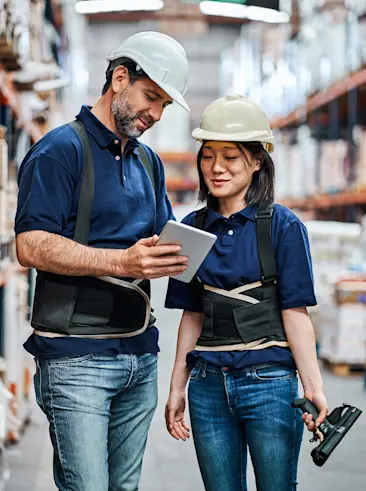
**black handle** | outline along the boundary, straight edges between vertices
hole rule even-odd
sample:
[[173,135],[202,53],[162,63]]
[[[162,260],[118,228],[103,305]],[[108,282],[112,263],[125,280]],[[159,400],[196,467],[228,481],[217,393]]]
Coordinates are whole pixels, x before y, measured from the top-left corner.
[[303,412],[304,413],[306,412],[313,415],[314,422],[318,417],[319,416],[319,412],[312,402],[305,398],[301,398],[293,401],[292,406],[292,407],[296,408],[300,408]]

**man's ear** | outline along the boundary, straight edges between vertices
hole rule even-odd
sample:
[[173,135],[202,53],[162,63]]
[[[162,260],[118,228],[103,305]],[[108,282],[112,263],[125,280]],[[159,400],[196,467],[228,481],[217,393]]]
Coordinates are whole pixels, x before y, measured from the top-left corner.
[[114,93],[118,93],[121,89],[121,88],[125,88],[128,86],[129,82],[129,76],[128,69],[124,66],[121,65],[116,68],[113,73],[112,78],[111,86]]

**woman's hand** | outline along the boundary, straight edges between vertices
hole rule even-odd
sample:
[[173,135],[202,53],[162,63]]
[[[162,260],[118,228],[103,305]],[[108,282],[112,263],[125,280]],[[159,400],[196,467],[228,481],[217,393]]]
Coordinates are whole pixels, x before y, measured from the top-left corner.
[[166,426],[168,431],[174,438],[178,440],[180,439],[184,441],[190,437],[190,428],[186,424],[184,419],[184,415],[186,404],[186,395],[185,391],[177,391],[171,390],[166,406],[165,411]]
[[318,418],[314,421],[312,415],[308,413],[304,413],[302,417],[309,431],[314,432],[318,429],[321,423],[323,423],[328,413],[328,406],[326,398],[322,390],[312,393],[307,393],[305,390],[304,397],[312,402],[318,410],[319,414]]

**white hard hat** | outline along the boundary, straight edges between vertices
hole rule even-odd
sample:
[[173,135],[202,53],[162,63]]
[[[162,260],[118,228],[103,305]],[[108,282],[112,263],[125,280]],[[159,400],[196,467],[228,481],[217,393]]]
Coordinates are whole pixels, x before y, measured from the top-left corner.
[[133,60],[148,76],[153,81],[173,99],[185,109],[189,112],[189,108],[184,98],[187,89],[188,69],[188,62],[185,51],[181,45],[174,39],[164,34],[156,32],[150,31],[148,32],[140,32],[126,39],[107,59],[109,62],[122,58],[127,58]]
[[249,142],[258,141],[262,143],[265,149],[269,152],[273,152],[274,148],[274,138],[267,118],[262,109],[246,97],[234,94],[219,99],[210,104],[205,110],[201,119],[200,126],[193,131],[192,135],[196,140],[203,141],[218,141]]

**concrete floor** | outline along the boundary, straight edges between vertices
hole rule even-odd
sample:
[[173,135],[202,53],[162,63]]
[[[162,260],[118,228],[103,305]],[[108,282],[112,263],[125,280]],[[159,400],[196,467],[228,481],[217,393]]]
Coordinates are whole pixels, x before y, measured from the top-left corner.
[[[160,356],[160,381],[159,406],[154,418],[149,437],[140,486],[140,491],[203,491],[192,441],[178,442],[172,439],[165,430],[164,419],[164,408],[168,393],[170,374],[173,363],[177,329],[181,312],[162,309],[166,287],[166,280],[156,280],[153,284],[153,305],[159,322],[161,355]],[[344,402],[348,402],[364,410],[364,414],[340,445],[323,468],[318,468],[312,463],[310,452],[314,444],[309,443],[310,434],[306,433],[301,453],[299,472],[299,491],[364,491],[366,486],[366,393],[362,389],[362,376],[355,376],[343,378],[333,376],[325,371],[324,376],[326,394],[331,408]],[[12,449],[9,457],[12,475],[7,487],[7,491],[56,491],[52,478],[52,454],[47,433],[47,427],[44,416],[39,410],[35,408],[34,417],[35,423],[27,430],[20,445]],[[249,491],[255,491],[255,486],[252,471],[249,478]]]

